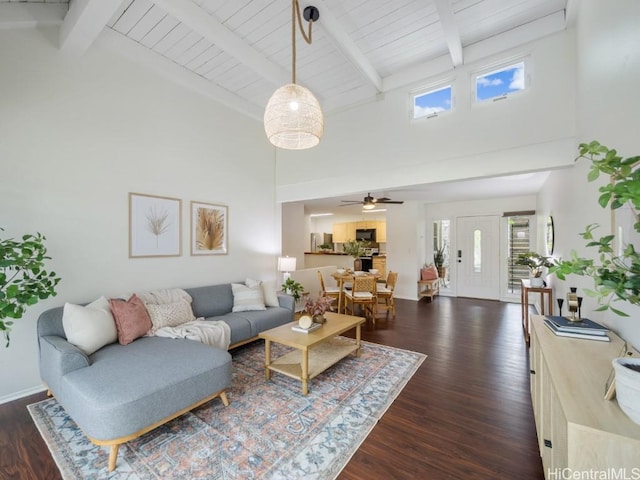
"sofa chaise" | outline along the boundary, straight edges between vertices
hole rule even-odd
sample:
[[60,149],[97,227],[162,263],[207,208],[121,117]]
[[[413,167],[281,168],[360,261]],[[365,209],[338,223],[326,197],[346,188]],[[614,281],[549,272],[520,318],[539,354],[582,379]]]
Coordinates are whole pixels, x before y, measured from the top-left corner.
[[[63,306],[42,312],[38,320],[37,329],[41,378],[49,391],[94,444],[110,446],[108,470],[115,470],[119,446],[219,396],[224,405],[228,405],[225,389],[231,384],[231,356],[228,351],[191,340],[145,336],[125,345],[115,342],[101,348],[89,355],[67,341],[63,324]],[[194,315],[209,320],[223,320],[230,328],[231,339],[230,349],[256,339],[259,332],[293,321],[294,303],[292,296],[278,294],[277,299],[280,306],[257,311],[232,312],[234,301],[231,283],[185,289],[192,299],[191,305]]]

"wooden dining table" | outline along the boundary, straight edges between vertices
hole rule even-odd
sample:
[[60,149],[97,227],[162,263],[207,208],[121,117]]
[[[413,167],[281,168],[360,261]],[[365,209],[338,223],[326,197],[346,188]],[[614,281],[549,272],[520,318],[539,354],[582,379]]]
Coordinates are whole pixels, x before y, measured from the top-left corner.
[[[346,271],[341,274],[336,271],[330,275],[336,280],[339,289],[338,304],[338,313],[342,313],[344,293],[343,292],[344,288],[344,284],[348,282],[353,282],[354,277],[357,275],[352,271]],[[373,277],[377,280],[383,277],[380,273],[374,274],[367,272],[360,274],[363,276]]]

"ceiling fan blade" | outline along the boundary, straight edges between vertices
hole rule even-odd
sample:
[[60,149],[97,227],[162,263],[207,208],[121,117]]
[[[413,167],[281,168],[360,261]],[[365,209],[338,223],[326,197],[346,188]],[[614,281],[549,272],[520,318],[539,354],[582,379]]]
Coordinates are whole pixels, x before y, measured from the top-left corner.
[[377,204],[378,203],[391,204],[403,204],[404,202],[405,201],[401,201],[383,200],[378,200]]

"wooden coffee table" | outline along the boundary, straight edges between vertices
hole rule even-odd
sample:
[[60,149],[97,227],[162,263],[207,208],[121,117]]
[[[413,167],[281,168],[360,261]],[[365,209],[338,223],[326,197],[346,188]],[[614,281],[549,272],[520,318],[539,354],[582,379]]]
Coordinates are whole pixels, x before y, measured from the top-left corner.
[[[290,328],[297,323],[289,323],[260,333],[259,337],[265,339],[265,376],[268,381],[271,377],[271,372],[277,372],[302,381],[302,395],[308,395],[308,381],[319,374],[343,358],[354,352],[356,356],[360,357],[361,326],[366,320],[361,317],[328,312],[324,314],[327,322],[320,328],[311,333],[305,333],[295,332]],[[272,361],[271,356],[271,342],[277,343],[295,348],[292,352]],[[355,340],[337,337],[339,335],[354,328],[356,329],[356,336]]]

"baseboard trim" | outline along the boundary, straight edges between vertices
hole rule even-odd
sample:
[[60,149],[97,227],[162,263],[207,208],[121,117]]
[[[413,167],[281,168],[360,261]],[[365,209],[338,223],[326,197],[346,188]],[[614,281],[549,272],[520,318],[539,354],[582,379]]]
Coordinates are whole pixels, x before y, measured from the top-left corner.
[[13,401],[41,392],[46,391],[46,387],[42,385],[38,385],[33,387],[16,392],[0,397],[0,405],[6,403]]

